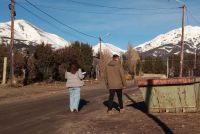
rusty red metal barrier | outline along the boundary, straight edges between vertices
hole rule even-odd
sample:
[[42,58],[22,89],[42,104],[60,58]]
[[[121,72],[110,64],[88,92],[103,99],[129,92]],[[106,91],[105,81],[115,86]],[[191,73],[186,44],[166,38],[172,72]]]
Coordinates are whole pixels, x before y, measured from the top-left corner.
[[140,79],[136,81],[136,82],[139,87],[149,86],[153,86],[168,85],[174,85],[183,84],[181,85],[187,84],[191,84],[195,83],[195,77],[183,77],[181,78],[176,78],[160,79]]

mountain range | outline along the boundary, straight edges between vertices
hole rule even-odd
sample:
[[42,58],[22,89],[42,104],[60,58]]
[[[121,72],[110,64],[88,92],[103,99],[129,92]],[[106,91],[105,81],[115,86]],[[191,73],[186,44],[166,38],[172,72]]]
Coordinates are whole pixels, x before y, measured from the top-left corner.
[[[106,51],[109,53],[114,54],[121,55],[127,51],[120,48],[115,46],[115,45],[107,43],[101,43],[101,48],[103,52],[107,52]],[[100,43],[99,43],[95,46],[93,46],[94,55],[95,54],[97,54],[100,50]]]
[[[52,45],[52,47],[57,49],[60,48],[70,45],[70,42],[69,42],[62,38],[54,34],[48,33],[28,22],[24,20],[15,20],[14,32],[15,42],[17,44],[35,45],[43,43]],[[10,27],[10,22],[5,22],[7,23],[0,23],[0,42],[9,43],[10,31],[11,25]]]
[[[162,34],[154,38],[154,39],[144,43],[136,47],[136,48],[140,54],[147,56],[168,56],[174,54],[178,54],[180,53],[180,49],[181,33],[181,28],[178,28],[164,34]],[[196,26],[185,26],[184,43],[185,44],[184,51],[186,53],[194,54],[196,48],[198,54],[199,51],[200,45],[200,27]]]
[[[27,21],[23,20],[15,20],[15,27],[14,31],[15,43],[17,48],[21,49],[25,48],[34,49],[34,46],[42,43],[51,45],[53,48],[57,49],[65,47],[70,45],[70,42],[54,34],[48,33],[39,28]],[[4,23],[0,23],[0,42],[2,42],[6,44],[9,44],[10,42],[10,31],[11,25],[10,27],[10,22],[6,22]],[[107,43],[102,43],[102,51],[109,50],[107,51],[113,54],[120,54],[125,52],[125,50],[123,50],[111,44]],[[94,53],[94,55],[99,52],[100,45],[98,43],[97,45],[93,47]]]
[[[32,24],[31,23],[24,20],[15,20],[15,44],[18,44],[18,47],[21,48],[25,47],[25,48],[29,47],[34,48],[35,45],[43,43],[46,44],[50,44],[53,48],[57,49],[62,48],[71,44],[70,42],[54,34],[46,32]],[[179,54],[180,52],[181,29],[182,28],[179,28],[168,32],[164,34],[159,35],[153,39],[135,47],[135,48],[141,55],[148,56],[160,56],[165,57],[174,54]],[[184,38],[185,50],[184,48],[185,53],[189,53],[194,54],[196,49],[198,54],[199,51],[200,53],[200,27],[196,26],[185,26],[185,31]],[[0,23],[0,42],[4,43],[9,44],[10,38],[10,22],[6,22],[4,23]],[[126,52],[126,50],[124,50],[112,44],[106,43],[102,43],[102,51],[107,51],[113,54],[121,54]],[[100,44],[98,44],[94,46],[93,47],[94,54],[98,53],[100,48]]]

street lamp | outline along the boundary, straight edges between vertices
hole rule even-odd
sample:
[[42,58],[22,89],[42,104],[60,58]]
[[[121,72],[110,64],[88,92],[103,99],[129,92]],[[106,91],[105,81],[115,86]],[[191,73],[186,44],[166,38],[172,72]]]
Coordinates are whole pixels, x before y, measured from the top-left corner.
[[99,37],[100,49],[100,60],[101,58],[102,48],[102,44],[103,38],[107,37],[111,35],[111,33],[109,33],[105,34],[105,35],[101,37],[100,35]]
[[180,4],[185,5],[185,0],[184,1],[184,2],[181,0],[175,0],[176,2]]
[[100,68],[99,73],[101,77],[102,75],[101,76],[102,72],[101,74],[102,70],[101,64],[102,58],[102,44],[103,38],[107,37],[111,35],[111,33],[108,33],[103,36],[99,36],[99,41],[100,45],[99,48],[100,46],[99,50],[100,48],[99,57],[100,59],[99,62],[100,63],[99,70]]

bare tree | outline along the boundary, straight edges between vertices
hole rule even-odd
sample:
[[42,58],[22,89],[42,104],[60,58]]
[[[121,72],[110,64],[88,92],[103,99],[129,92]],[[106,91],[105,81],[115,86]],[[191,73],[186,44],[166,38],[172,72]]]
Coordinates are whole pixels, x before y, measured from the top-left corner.
[[140,57],[137,51],[132,45],[130,42],[128,45],[128,49],[126,53],[125,54],[125,58],[124,63],[126,67],[126,69],[129,73],[133,75],[136,74],[136,69],[137,65],[140,60]]
[[112,58],[112,54],[108,51],[104,50],[101,55],[101,58],[99,62],[100,76],[100,78],[103,78],[104,72],[106,65],[110,62]]

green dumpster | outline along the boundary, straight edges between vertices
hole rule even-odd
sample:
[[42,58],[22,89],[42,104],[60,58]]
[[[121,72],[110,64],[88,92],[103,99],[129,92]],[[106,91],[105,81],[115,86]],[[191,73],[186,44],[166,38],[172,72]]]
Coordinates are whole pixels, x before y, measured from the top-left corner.
[[182,78],[178,78],[158,79],[146,79],[137,80],[137,82],[138,86],[141,91],[146,105],[149,112],[196,112],[200,111],[200,77],[184,77]]

